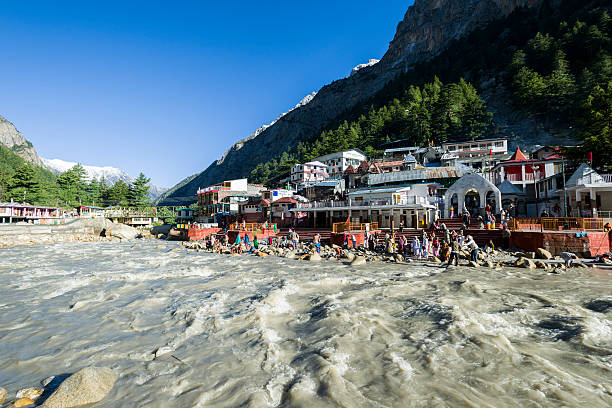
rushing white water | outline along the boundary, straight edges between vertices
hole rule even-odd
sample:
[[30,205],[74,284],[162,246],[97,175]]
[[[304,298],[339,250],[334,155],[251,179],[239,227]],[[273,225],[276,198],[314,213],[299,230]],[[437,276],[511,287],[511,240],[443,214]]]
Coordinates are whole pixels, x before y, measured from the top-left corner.
[[[111,393],[97,407],[547,407],[569,406],[608,407],[612,405],[612,328],[611,321],[612,281],[608,272],[579,269],[559,275],[521,269],[450,269],[377,263],[351,268],[337,261],[313,263],[275,258],[215,256],[182,249],[171,243],[158,250],[159,242],[72,244],[0,250],[0,384],[12,393],[52,375],[67,373],[92,364],[111,367],[121,376]],[[594,300],[600,300],[598,307],[587,306]]]

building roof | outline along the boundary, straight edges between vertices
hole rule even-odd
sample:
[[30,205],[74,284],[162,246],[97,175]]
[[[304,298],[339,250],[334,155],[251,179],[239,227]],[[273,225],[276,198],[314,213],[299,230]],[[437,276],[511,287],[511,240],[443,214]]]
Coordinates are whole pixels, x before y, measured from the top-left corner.
[[527,157],[521,151],[519,146],[517,146],[517,149],[511,157],[509,161],[513,161],[518,162],[528,161]]
[[572,175],[566,183],[565,186],[568,187],[574,187],[579,185],[590,184],[594,184],[605,183],[604,178],[600,175],[587,164],[583,162],[578,168]]
[[367,172],[369,169],[370,165],[368,161],[366,160],[365,160],[361,162],[357,169],[358,172],[363,173]]
[[280,203],[289,203],[294,204],[298,202],[298,201],[292,198],[288,197],[283,197],[273,202],[273,204]]
[[525,193],[520,189],[509,181],[508,180],[504,180],[498,187],[502,195],[525,195]]
[[305,165],[317,166],[322,167],[328,167],[327,165],[319,161],[312,161],[304,164]]
[[450,166],[431,168],[425,168],[421,167],[413,170],[401,171],[378,174],[372,174],[369,178],[370,185],[390,183],[399,183],[412,180],[429,180],[455,178],[459,178],[468,173],[474,172],[474,169],[470,167],[462,165],[455,166]]
[[399,166],[403,164],[403,161],[385,161],[387,162],[382,162],[376,163],[378,166],[383,167],[388,167]]
[[355,174],[357,172],[355,168],[351,165],[349,165],[345,171],[345,174]]
[[4,207],[23,208],[30,208],[45,209],[56,210],[60,208],[56,207],[50,207],[31,205],[27,204],[9,203],[0,203],[0,207]]
[[402,162],[403,163],[416,163],[417,161],[415,157],[411,154],[407,154],[404,158]]
[[385,188],[364,188],[356,189],[348,193],[348,195],[358,195],[368,194],[391,193],[395,193],[405,191],[410,191],[412,187],[389,187]]

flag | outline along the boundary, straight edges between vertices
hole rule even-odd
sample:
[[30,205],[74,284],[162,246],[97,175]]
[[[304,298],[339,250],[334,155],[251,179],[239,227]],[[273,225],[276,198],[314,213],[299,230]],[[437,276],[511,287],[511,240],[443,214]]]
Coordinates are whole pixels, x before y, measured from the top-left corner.
[[593,159],[593,152],[589,152],[588,156],[589,160],[589,161],[592,167]]

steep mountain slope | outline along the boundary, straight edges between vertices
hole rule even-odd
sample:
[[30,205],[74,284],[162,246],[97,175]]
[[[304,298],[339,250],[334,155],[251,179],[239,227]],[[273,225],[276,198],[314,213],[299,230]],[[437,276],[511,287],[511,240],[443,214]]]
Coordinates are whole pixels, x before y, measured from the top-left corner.
[[5,146],[13,152],[27,161],[39,166],[43,166],[42,162],[31,143],[24,138],[21,133],[17,130],[13,124],[0,115],[0,143]]
[[219,161],[213,163],[204,171],[180,188],[176,188],[164,199],[163,204],[189,203],[195,201],[195,193],[198,187],[212,184],[230,178],[246,177],[257,164],[277,155],[302,140],[307,140],[316,136],[337,117],[361,104],[366,103],[389,82],[416,64],[440,54],[452,42],[491,21],[508,15],[520,7],[536,8],[545,0],[416,0],[414,5],[409,8],[403,20],[398,26],[396,34],[387,52],[380,62],[360,69],[350,76],[323,87],[309,103],[293,110],[256,135],[231,147]]

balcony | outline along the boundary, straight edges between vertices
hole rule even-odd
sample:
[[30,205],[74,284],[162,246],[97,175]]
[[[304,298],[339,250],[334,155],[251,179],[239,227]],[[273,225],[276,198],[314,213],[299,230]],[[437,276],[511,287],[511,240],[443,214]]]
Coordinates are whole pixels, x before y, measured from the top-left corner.
[[431,205],[430,197],[412,196],[404,197],[400,200],[357,200],[335,201],[327,201],[304,203],[298,203],[296,209],[320,209],[366,207],[378,207],[391,206],[396,207],[420,205]]

